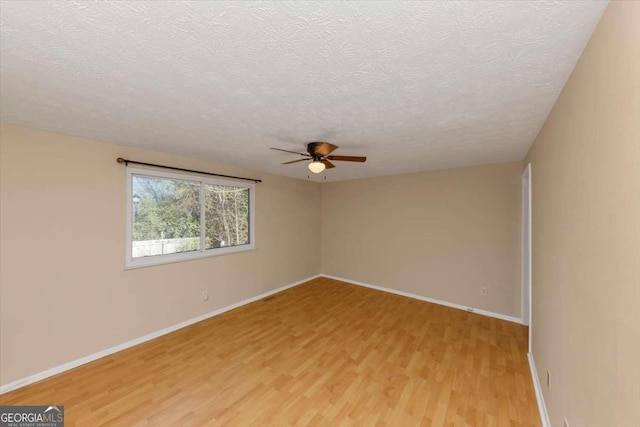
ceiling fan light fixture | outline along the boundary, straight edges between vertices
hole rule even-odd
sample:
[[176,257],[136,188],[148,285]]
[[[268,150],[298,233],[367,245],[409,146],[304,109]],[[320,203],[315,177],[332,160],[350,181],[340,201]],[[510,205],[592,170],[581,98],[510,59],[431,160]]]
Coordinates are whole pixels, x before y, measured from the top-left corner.
[[320,173],[325,170],[325,164],[320,161],[316,160],[310,163],[309,163],[308,167],[310,171],[316,174]]

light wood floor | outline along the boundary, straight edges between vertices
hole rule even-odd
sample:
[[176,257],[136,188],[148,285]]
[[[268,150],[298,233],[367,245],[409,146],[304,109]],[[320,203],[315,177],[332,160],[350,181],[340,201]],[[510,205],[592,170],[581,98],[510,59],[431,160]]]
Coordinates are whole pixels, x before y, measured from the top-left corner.
[[0,396],[0,404],[56,404],[65,406],[66,426],[188,426],[195,425],[272,426],[481,426],[540,426],[526,355],[527,328],[517,324],[322,278],[202,322],[24,388]]

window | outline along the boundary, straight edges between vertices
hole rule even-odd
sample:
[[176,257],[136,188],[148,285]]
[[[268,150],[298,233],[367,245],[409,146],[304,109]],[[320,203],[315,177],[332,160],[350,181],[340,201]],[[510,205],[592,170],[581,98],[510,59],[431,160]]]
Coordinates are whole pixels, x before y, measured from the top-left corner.
[[127,168],[127,233],[126,268],[142,267],[230,253],[254,249],[254,197],[255,185],[238,182],[143,169]]

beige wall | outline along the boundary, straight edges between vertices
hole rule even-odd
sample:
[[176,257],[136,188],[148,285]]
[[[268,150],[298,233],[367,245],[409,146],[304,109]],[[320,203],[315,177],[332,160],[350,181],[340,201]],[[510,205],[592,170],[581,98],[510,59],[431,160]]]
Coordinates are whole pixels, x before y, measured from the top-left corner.
[[[523,167],[522,161],[500,164],[444,170],[322,184],[322,273],[377,285],[512,316],[520,317],[520,177]],[[488,287],[488,296],[480,296],[480,287]]]
[[[0,245],[0,383],[5,384],[178,323],[213,310],[319,273],[319,233],[320,191],[319,184],[226,167],[207,162],[3,124],[0,130],[1,238]],[[125,231],[125,168],[114,161],[118,156],[208,171],[262,178],[264,182],[256,185],[256,250],[247,252],[146,268],[124,271]],[[209,288],[210,298],[206,303],[200,299],[203,288]]]
[[532,163],[533,219],[533,351],[541,383],[546,381],[546,369],[552,373],[552,387],[544,395],[552,424],[560,426],[564,417],[574,426],[640,426],[640,2],[617,2],[610,4],[525,161]]

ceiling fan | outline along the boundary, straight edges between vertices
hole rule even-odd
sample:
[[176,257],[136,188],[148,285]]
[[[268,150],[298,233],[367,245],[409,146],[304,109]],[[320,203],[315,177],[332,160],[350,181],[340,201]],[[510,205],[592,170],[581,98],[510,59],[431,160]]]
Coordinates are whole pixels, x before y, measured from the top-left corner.
[[272,150],[275,150],[304,156],[306,158],[282,163],[285,164],[289,164],[311,160],[308,166],[309,170],[314,173],[320,173],[324,170],[334,168],[335,166],[331,161],[365,162],[367,158],[363,156],[349,156],[331,155],[331,153],[339,147],[333,144],[326,142],[311,142],[307,144],[307,153],[303,153],[271,147]]

